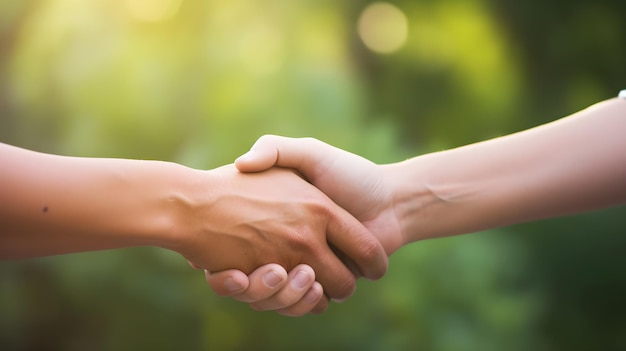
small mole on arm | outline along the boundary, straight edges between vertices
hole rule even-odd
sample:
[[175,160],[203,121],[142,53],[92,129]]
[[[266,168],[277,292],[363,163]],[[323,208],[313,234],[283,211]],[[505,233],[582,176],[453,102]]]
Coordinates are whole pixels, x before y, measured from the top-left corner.
[[42,212],[45,213],[49,212],[48,211],[48,207],[46,206],[45,206],[42,208]]

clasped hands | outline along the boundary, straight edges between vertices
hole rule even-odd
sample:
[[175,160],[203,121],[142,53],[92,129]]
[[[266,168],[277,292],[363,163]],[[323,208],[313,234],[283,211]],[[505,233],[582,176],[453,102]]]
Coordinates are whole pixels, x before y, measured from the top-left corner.
[[[326,309],[330,299],[339,301],[348,298],[354,291],[357,278],[378,279],[386,272],[389,255],[403,245],[402,232],[394,210],[393,185],[386,183],[385,168],[358,156],[311,138],[297,139],[268,135],[260,138],[250,151],[235,161],[236,170],[232,165],[216,169],[217,176],[233,177],[233,189],[220,189],[227,195],[214,206],[224,206],[224,211],[210,211],[219,214],[228,213],[227,209],[238,205],[238,213],[220,221],[210,218],[206,220],[240,228],[222,227],[224,233],[238,232],[245,233],[238,241],[225,236],[219,249],[223,256],[218,255],[209,263],[200,264],[204,246],[198,241],[197,252],[182,253],[195,268],[225,267],[233,256],[243,256],[246,263],[235,268],[216,272],[205,269],[207,282],[218,295],[231,297],[247,303],[256,310],[275,310],[282,315],[297,316],[312,313],[320,313]],[[259,213],[255,206],[247,205],[252,201],[262,202],[266,213]],[[243,202],[241,196],[248,197]]]
[[[306,207],[300,191],[277,178],[287,195],[284,199],[289,209],[283,209],[289,216],[273,216],[279,221],[287,219],[282,228],[288,232],[290,227],[306,237],[315,237],[317,249],[304,249],[308,245],[286,245],[292,238],[276,244],[276,250],[259,252],[254,265],[245,267],[243,271],[222,269],[241,267],[224,264],[207,275],[207,281],[217,293],[250,303],[257,310],[275,310],[286,315],[300,315],[310,312],[322,312],[329,302],[322,294],[322,287],[330,299],[346,299],[353,290],[356,276],[377,279],[385,272],[388,256],[403,245],[423,239],[461,234],[553,217],[576,214],[626,203],[624,154],[615,150],[626,150],[622,133],[625,126],[623,99],[612,99],[595,105],[565,118],[521,132],[437,153],[427,154],[404,161],[385,165],[377,165],[365,159],[310,138],[296,139],[273,136],[261,137],[249,152],[234,162],[240,176],[267,175],[267,187],[277,184],[268,180],[280,172],[298,178],[284,168],[295,170],[320,191],[307,190],[307,195],[319,200],[315,217],[297,209]],[[578,142],[582,139],[595,140],[593,149]],[[281,231],[268,230],[266,236],[277,234]],[[300,232],[298,223],[310,230]],[[280,265],[262,266],[270,261]],[[329,225],[337,221],[345,225]],[[289,276],[280,266],[290,271]],[[252,267],[261,267],[251,273]]]

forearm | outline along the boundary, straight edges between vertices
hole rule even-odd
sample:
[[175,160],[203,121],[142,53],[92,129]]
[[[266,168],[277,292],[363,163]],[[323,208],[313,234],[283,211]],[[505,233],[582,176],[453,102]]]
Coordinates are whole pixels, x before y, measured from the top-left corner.
[[596,105],[566,118],[516,134],[451,150],[422,156],[386,167],[396,187],[396,210],[401,221],[406,242],[427,238],[466,233],[544,218],[578,213],[624,203],[626,197],[626,101],[614,99]]
[[189,173],[184,167],[166,162],[68,157],[38,153],[6,145],[0,144],[0,158],[2,165],[0,169],[0,257],[7,259],[33,257],[66,253],[148,245],[167,246],[171,241],[177,217],[177,197],[182,196]]

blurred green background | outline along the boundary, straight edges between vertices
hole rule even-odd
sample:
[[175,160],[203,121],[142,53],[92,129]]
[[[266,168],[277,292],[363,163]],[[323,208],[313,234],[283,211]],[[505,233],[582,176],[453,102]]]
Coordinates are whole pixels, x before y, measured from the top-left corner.
[[[365,1],[259,0],[202,1],[180,0],[0,0],[0,141],[45,152],[75,155],[169,160],[198,168],[213,168],[232,161],[264,133],[315,137],[382,163],[506,134],[551,121],[613,96],[626,85],[626,1],[539,0],[420,0],[373,3]],[[215,296],[205,283],[201,273],[191,270],[177,254],[147,247],[0,263],[0,349],[7,350],[398,350],[625,350],[626,342],[626,209],[622,207],[573,217],[549,220],[467,235],[416,243],[399,251],[391,259],[389,274],[378,282],[361,281],[353,299],[332,306],[325,314],[294,319],[252,310],[246,305]]]

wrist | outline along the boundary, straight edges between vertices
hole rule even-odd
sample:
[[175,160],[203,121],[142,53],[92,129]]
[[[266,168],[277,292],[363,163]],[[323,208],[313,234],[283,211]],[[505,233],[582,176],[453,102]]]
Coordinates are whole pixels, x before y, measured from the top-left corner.
[[400,227],[402,242],[402,246],[412,242],[425,239],[432,236],[428,227],[426,217],[430,207],[436,204],[436,198],[432,192],[428,188],[427,183],[424,179],[424,169],[418,164],[422,161],[418,158],[414,158],[408,160],[392,164],[386,166],[389,182],[392,188],[393,200],[395,214]]
[[473,197],[474,185],[452,176],[453,172],[442,159],[443,153],[430,153],[391,165],[390,169],[393,189],[394,205],[397,217],[400,224],[404,245],[421,240],[460,234],[467,219],[464,214],[468,211],[467,205]]
[[[211,190],[217,188],[206,181],[214,178],[209,177],[210,171],[204,171],[193,169],[173,163],[167,163],[160,165],[159,184],[151,187],[158,190],[154,198],[154,210],[151,215],[153,219],[154,227],[149,226],[145,227],[145,237],[152,241],[152,245],[181,253],[192,244],[193,237],[197,236],[200,225],[204,220],[200,212],[201,205],[211,204],[214,196]],[[209,223],[204,223],[205,228]]]
[[108,200],[106,206],[114,210],[109,216],[110,221],[102,225],[103,229],[119,237],[118,247],[141,246],[153,246],[178,251],[180,247],[184,246],[190,232],[191,222],[190,207],[193,207],[193,199],[201,189],[196,187],[199,171],[175,163],[158,161],[120,160],[110,166],[114,171],[107,180]]

